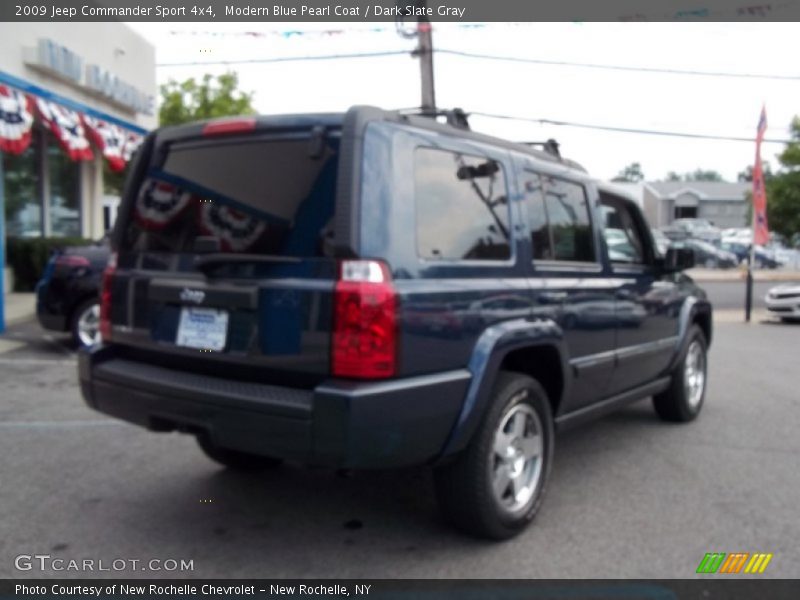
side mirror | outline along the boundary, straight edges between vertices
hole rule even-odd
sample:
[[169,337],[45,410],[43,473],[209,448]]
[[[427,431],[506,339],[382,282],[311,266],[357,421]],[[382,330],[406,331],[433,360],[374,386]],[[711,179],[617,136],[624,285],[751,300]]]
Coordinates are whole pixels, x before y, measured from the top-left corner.
[[677,272],[689,269],[695,266],[695,254],[693,249],[682,247],[669,247],[663,260],[665,272]]

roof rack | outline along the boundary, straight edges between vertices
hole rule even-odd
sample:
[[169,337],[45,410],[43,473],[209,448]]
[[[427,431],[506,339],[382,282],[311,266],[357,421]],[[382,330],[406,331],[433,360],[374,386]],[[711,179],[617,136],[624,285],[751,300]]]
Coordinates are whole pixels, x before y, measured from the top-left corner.
[[[465,130],[471,130],[468,120],[469,114],[461,108],[445,109],[438,109],[432,110],[421,107],[411,107],[413,108],[398,109],[397,112],[402,115],[414,115],[432,118],[445,117],[448,125]],[[543,142],[537,141],[520,141],[515,143],[526,146],[538,147],[561,163],[576,169],[586,172],[586,169],[578,163],[562,156],[560,150],[560,143],[556,140],[551,138]]]
[[415,115],[433,118],[434,119],[441,116],[445,117],[447,124],[460,129],[471,130],[468,120],[468,114],[462,108],[444,109],[438,109],[432,110],[422,107],[416,107],[412,108],[399,110],[400,113],[406,115]]
[[560,152],[560,145],[555,139],[551,138],[543,142],[525,141],[520,143],[526,145],[540,147],[547,153],[559,159],[563,159]]

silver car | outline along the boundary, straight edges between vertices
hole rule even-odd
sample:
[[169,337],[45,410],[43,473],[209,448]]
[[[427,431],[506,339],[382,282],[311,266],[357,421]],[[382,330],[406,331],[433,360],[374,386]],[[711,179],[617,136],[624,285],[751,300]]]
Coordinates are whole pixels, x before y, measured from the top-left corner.
[[791,320],[800,319],[800,284],[791,283],[789,284],[784,284],[771,288],[766,294],[765,299],[768,311],[772,314],[786,321]]

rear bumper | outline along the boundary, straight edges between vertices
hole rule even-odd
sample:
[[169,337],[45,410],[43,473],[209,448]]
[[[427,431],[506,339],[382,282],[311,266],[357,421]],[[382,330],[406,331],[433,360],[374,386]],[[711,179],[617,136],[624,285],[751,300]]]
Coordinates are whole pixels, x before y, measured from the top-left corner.
[[179,430],[208,433],[216,444],[241,451],[299,461],[316,465],[351,468],[382,468],[425,464],[438,457],[458,417],[470,378],[469,371],[462,370],[390,381],[366,383],[332,379],[311,390],[299,390],[257,383],[240,382],[170,369],[116,357],[113,346],[100,346],[80,352],[79,374],[82,393],[87,404],[96,410],[155,431]]

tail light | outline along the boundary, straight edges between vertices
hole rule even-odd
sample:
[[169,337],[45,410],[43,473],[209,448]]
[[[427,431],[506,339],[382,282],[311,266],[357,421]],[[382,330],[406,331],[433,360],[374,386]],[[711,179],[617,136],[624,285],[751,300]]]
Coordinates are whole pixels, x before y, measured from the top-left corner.
[[99,329],[102,340],[108,342],[111,338],[111,318],[112,290],[113,280],[117,264],[117,254],[112,252],[109,257],[107,265],[103,272],[100,299],[100,318]]
[[361,260],[347,260],[340,263],[340,277],[335,286],[333,343],[332,352],[332,371],[335,376],[363,379],[378,379],[392,377],[396,371],[397,340],[396,321],[397,300],[388,267],[379,261]]

